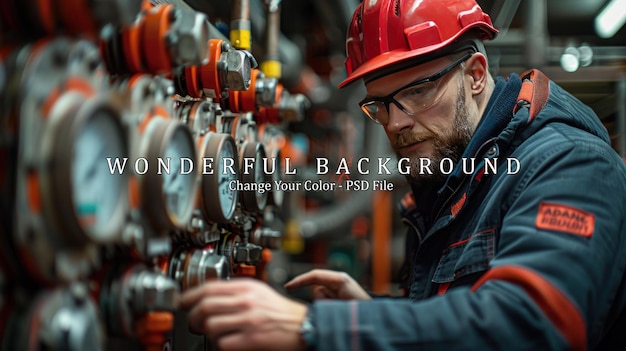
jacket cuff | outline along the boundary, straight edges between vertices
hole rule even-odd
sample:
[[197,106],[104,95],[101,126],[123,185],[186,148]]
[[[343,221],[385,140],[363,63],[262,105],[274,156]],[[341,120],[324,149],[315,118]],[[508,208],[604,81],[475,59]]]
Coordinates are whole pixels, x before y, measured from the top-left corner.
[[314,309],[314,317],[313,322],[315,329],[317,350],[354,350],[359,341],[358,328],[358,301],[341,301],[319,300],[309,307]]

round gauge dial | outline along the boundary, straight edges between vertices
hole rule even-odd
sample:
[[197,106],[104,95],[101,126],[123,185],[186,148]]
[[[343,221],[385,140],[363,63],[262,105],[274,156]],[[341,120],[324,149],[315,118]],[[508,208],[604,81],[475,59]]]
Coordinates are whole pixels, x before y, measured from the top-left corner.
[[169,163],[169,172],[162,172],[162,189],[167,210],[171,217],[178,218],[184,217],[187,208],[192,201],[196,172],[190,171],[191,163],[184,160],[193,160],[195,152],[193,145],[190,141],[188,133],[185,133],[185,128],[177,128],[174,132],[169,142],[165,148],[162,161],[166,164]]
[[52,209],[52,216],[59,225],[61,233],[71,242],[75,243],[85,240],[98,243],[108,243],[116,240],[125,223],[128,210],[128,174],[123,172],[121,167],[115,167],[116,161],[120,166],[127,154],[126,136],[119,117],[119,110],[105,99],[91,99],[84,102],[84,96],[77,94],[68,94],[66,99],[59,103],[66,103],[67,109],[57,109],[58,114],[49,118],[59,122],[51,129],[52,142],[50,150],[50,183],[46,182],[48,191],[42,192],[48,207]]
[[[264,172],[264,163],[265,153],[264,148],[262,144],[258,144],[257,149],[255,153],[255,157],[254,178],[256,184],[262,184],[267,182],[267,178]],[[262,210],[265,206],[268,199],[269,193],[266,191],[262,192],[256,191],[256,201],[259,206],[259,209]]]
[[193,138],[188,127],[179,121],[160,117],[152,117],[143,136],[147,141],[143,143],[147,148],[140,154],[148,156],[150,170],[144,175],[142,190],[142,202],[153,225],[157,230],[166,229],[185,228],[189,221],[194,207],[197,185],[197,172],[194,165],[196,157],[196,150]]
[[240,159],[240,168],[244,168],[243,164],[245,159],[253,159],[252,170],[247,172],[242,172],[241,178],[243,183],[246,184],[254,183],[258,186],[256,191],[245,191],[241,193],[242,203],[245,209],[254,212],[261,212],[265,208],[268,198],[269,193],[264,189],[266,188],[262,185],[268,181],[264,170],[264,158],[266,158],[265,148],[261,143],[253,142],[244,142],[241,147],[242,151]]
[[125,148],[124,135],[120,133],[120,129],[114,118],[103,109],[95,112],[79,131],[73,150],[71,165],[71,186],[75,209],[80,223],[83,228],[97,237],[105,240],[103,236],[116,213],[119,200],[125,197],[126,191],[126,178],[109,168],[109,160],[112,166],[125,155]]
[[237,204],[238,190],[234,183],[239,179],[239,173],[237,149],[233,138],[229,134],[223,133],[208,133],[205,138],[204,158],[213,158],[213,174],[203,174],[202,187],[203,212],[207,218],[211,221],[219,223],[228,223],[232,218]]
[[271,174],[271,178],[273,185],[270,198],[269,199],[272,204],[278,207],[282,206],[284,198],[284,191],[280,190],[281,189],[275,185],[282,180],[282,167],[280,149],[273,149],[270,155],[270,159],[274,164],[273,173]]

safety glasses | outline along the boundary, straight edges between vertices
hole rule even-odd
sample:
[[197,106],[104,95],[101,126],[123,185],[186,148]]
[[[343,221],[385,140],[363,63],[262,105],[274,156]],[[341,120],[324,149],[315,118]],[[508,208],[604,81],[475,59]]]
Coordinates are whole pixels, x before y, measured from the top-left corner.
[[394,103],[400,110],[409,115],[414,115],[419,112],[427,109],[436,103],[442,94],[439,88],[439,79],[459,65],[471,57],[474,53],[468,53],[444,68],[440,71],[430,76],[410,83],[398,89],[385,97],[376,97],[366,98],[359,103],[362,110],[368,117],[378,124],[384,124],[388,123],[389,115],[389,104]]

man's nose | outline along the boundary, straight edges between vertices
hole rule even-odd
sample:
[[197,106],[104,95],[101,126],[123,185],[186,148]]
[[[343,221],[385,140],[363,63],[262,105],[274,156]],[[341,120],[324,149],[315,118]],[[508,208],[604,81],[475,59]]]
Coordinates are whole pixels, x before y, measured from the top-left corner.
[[412,129],[415,123],[413,116],[411,116],[406,113],[395,104],[391,102],[388,107],[388,121],[386,125],[387,131],[393,133],[398,133],[406,129]]

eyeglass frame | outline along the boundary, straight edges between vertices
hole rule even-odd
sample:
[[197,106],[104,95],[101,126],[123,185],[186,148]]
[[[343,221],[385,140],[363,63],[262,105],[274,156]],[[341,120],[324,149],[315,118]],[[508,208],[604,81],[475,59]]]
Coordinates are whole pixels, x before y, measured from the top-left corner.
[[366,111],[367,109],[364,105],[378,102],[382,102],[387,110],[387,114],[389,114],[389,106],[392,102],[405,113],[409,115],[413,115],[417,112],[409,113],[399,101],[395,100],[394,96],[405,89],[417,86],[421,84],[437,81],[462,63],[469,59],[475,52],[471,52],[462,56],[438,72],[430,76],[412,82],[383,97],[372,97],[363,99],[359,103],[360,108],[366,115],[370,119],[377,124],[382,124],[380,121],[373,117]]

